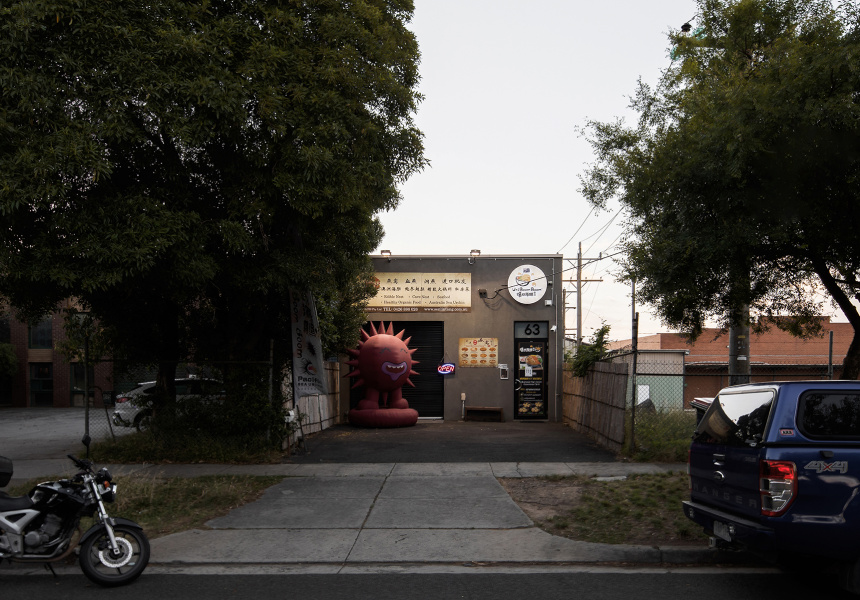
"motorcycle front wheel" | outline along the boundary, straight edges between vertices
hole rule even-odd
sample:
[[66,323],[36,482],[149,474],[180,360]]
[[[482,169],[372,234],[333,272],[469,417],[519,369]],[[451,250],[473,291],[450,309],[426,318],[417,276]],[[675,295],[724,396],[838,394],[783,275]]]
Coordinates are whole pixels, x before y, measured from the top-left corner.
[[107,587],[124,585],[138,578],[148,564],[150,553],[149,541],[140,529],[117,524],[114,528],[114,533],[119,549],[117,554],[110,549],[110,540],[106,529],[86,539],[81,546],[79,558],[80,566],[85,576],[95,583]]

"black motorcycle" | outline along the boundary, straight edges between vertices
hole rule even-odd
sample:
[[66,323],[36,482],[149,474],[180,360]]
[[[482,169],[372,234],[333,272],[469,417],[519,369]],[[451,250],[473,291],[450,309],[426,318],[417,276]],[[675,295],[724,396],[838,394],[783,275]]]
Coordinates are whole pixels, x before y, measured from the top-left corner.
[[[150,554],[150,544],[140,525],[130,520],[109,517],[104,505],[114,501],[117,492],[110,473],[105,467],[94,473],[92,461],[69,456],[80,471],[71,479],[40,483],[25,496],[12,497],[0,490],[0,560],[6,558],[15,562],[39,562],[48,564],[68,558],[79,544],[79,564],[84,574],[95,583],[108,587],[126,584],[138,578],[147,565]],[[12,475],[12,462],[0,456],[0,487],[7,485]],[[81,536],[79,525],[81,518],[96,515],[96,523]]]

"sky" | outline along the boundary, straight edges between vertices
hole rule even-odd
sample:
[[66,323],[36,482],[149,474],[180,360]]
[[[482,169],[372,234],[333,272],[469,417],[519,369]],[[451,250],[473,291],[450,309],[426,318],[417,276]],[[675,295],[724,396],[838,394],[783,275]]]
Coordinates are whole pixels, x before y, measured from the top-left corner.
[[[668,33],[694,18],[697,9],[693,0],[415,0],[415,12],[410,27],[417,37],[421,53],[419,90],[425,97],[416,114],[416,125],[424,133],[425,155],[432,164],[400,186],[403,200],[397,210],[379,215],[386,232],[379,249],[402,255],[466,255],[475,248],[484,254],[563,254],[573,267],[580,242],[585,259],[615,253],[622,219],[618,204],[596,213],[579,192],[581,174],[594,160],[591,147],[580,131],[589,120],[612,121],[620,117],[633,125],[637,115],[628,108],[639,79],[653,85],[670,62]],[[582,308],[583,336],[587,341],[604,322],[610,326],[611,339],[630,339],[632,314],[630,286],[616,282],[617,265],[605,257],[588,265],[582,278],[603,281],[584,284]],[[640,336],[667,330],[645,306],[638,306]],[[568,327],[576,327],[576,310],[568,310]],[[564,279],[576,278],[575,268],[564,273]]]

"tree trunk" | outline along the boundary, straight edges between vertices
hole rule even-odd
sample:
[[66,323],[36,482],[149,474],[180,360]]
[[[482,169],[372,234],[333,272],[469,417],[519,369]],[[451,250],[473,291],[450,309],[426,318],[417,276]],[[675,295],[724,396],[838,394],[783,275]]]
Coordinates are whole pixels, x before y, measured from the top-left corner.
[[156,379],[156,386],[157,392],[153,401],[153,408],[156,412],[164,402],[174,402],[176,395],[175,379],[178,362],[179,334],[179,328],[178,307],[170,306],[163,309],[157,321],[159,329],[158,372]]
[[828,292],[848,319],[854,329],[854,336],[844,359],[841,378],[853,380],[860,379],[860,315],[848,296],[834,278],[823,259],[813,260],[813,267]]

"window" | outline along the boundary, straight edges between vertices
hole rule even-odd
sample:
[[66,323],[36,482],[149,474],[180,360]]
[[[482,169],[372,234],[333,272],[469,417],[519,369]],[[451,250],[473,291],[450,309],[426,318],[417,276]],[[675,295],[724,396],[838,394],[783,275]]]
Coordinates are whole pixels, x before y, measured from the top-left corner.
[[802,433],[808,437],[815,438],[838,439],[860,439],[860,391],[810,391],[801,396],[798,408],[798,426]]
[[30,363],[30,406],[53,406],[53,372],[51,363]]
[[37,324],[29,326],[29,348],[34,349],[52,349],[52,322],[51,317],[47,317]]
[[[70,376],[72,403],[73,406],[82,406],[83,402],[85,383],[84,368],[82,363],[73,363],[70,365],[71,371]],[[94,368],[92,364],[87,368],[88,373],[89,395],[91,399],[94,397]]]
[[704,415],[695,433],[695,438],[697,442],[722,444],[736,446],[755,446],[762,441],[773,400],[773,391],[767,390],[732,394],[724,394],[717,397]]

